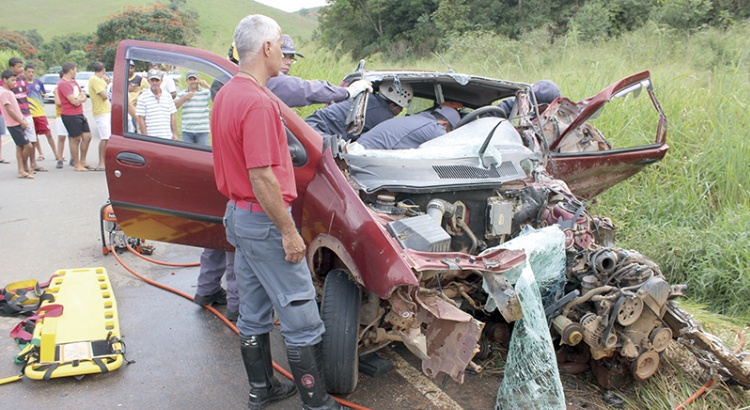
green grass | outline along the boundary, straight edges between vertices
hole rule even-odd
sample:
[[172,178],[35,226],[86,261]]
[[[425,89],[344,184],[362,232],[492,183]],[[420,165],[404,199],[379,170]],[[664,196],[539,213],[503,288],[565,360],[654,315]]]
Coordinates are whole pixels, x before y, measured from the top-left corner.
[[[98,24],[102,23],[109,16],[127,6],[149,6],[157,3],[152,0],[113,0],[109,1],[91,0],[77,0],[70,2],[55,0],[35,0],[33,5],[29,5],[29,10],[39,14],[40,18],[33,19],[29,18],[19,19],[14,13],[0,13],[0,27],[10,30],[25,30],[36,29],[42,36],[45,41],[57,36],[76,33],[93,34]],[[231,43],[234,29],[239,21],[246,15],[258,13],[267,15],[275,19],[285,32],[300,40],[310,39],[318,23],[311,17],[305,17],[297,13],[288,13],[248,0],[219,0],[213,1],[187,0],[187,8],[197,11],[199,15],[201,34],[194,46],[224,54]]]

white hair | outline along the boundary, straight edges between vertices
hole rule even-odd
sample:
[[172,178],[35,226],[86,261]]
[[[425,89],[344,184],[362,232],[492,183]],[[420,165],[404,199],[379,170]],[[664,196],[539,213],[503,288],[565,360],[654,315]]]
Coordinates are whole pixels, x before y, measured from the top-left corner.
[[256,14],[254,15],[249,15],[242,19],[235,30],[234,37],[235,45],[240,61],[244,59],[252,60],[261,50],[264,43],[268,41],[273,42],[278,42],[281,38],[281,29],[277,22],[271,18],[263,15]]

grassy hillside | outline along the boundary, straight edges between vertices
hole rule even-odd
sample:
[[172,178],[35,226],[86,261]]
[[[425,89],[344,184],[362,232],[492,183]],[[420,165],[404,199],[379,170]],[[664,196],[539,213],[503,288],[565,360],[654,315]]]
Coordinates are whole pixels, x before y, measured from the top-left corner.
[[[209,2],[198,0],[187,0],[187,8],[198,11],[201,35],[194,46],[218,52],[225,53],[231,41],[234,28],[241,18],[249,14],[258,13],[267,15],[278,21],[284,32],[302,40],[309,39],[317,24],[315,17],[307,17],[297,13],[288,13],[248,0],[217,0]],[[157,3],[153,0],[77,0],[66,2],[55,0],[34,0],[33,9],[42,18],[34,19],[18,19],[14,13],[0,13],[0,27],[11,30],[23,30],[36,29],[46,41],[56,36],[74,33],[93,33],[98,25],[109,16],[127,6],[147,6]]]

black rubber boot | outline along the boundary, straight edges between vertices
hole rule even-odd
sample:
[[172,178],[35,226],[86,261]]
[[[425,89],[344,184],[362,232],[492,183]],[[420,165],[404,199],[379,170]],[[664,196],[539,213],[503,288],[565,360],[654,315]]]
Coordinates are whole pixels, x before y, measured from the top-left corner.
[[324,377],[322,371],[322,359],[319,344],[310,346],[287,346],[288,361],[303,403],[303,410],[331,410],[346,409],[334,400],[326,391]]
[[283,383],[274,376],[272,364],[270,338],[270,334],[266,333],[261,335],[244,337],[240,336],[242,358],[245,366],[250,386],[248,408],[252,410],[260,410],[266,407],[269,403],[293,396],[296,390],[295,385],[290,382]]

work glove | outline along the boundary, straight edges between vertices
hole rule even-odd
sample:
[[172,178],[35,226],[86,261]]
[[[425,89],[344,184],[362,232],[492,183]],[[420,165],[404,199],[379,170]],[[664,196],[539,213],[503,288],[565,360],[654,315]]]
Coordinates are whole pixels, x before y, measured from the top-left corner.
[[361,93],[365,91],[372,92],[373,90],[370,82],[366,80],[358,80],[350,84],[346,89],[350,99],[355,97]]

